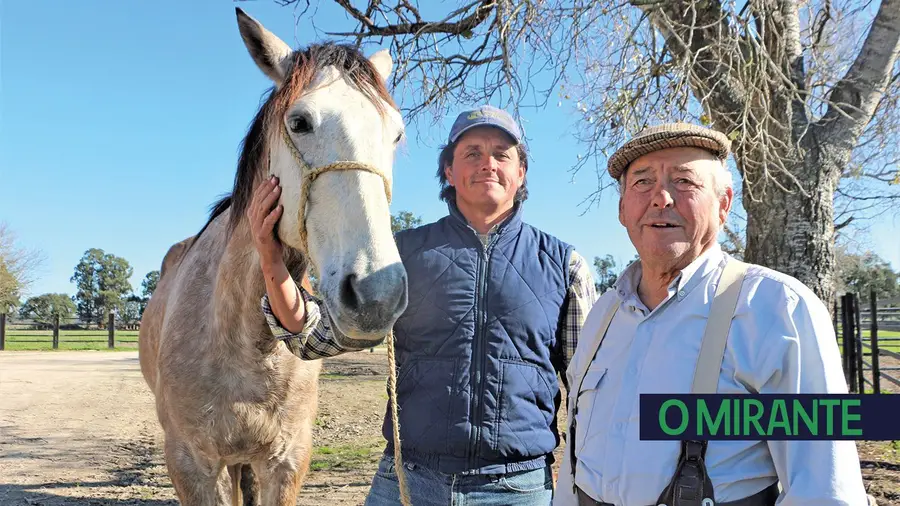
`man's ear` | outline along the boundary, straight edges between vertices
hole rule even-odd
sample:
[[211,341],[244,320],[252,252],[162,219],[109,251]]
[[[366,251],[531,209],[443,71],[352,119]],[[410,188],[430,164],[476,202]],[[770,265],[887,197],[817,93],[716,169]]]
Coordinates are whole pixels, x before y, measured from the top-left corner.
[[452,165],[448,164],[444,166],[444,174],[447,181],[450,186],[454,186],[452,182]]
[[719,212],[720,226],[724,225],[726,222],[731,208],[733,203],[733,191],[730,187],[726,189],[725,194],[719,198],[719,205],[720,203]]

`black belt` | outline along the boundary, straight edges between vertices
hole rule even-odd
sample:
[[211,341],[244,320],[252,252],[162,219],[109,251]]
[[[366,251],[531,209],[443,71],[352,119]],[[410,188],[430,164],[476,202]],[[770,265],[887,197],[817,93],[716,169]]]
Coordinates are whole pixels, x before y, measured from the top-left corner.
[[[776,483],[751,496],[734,501],[716,503],[715,506],[773,506],[779,495],[778,484]],[[576,487],[577,502],[578,506],[615,506],[610,503],[597,501],[584,492],[580,487]]]

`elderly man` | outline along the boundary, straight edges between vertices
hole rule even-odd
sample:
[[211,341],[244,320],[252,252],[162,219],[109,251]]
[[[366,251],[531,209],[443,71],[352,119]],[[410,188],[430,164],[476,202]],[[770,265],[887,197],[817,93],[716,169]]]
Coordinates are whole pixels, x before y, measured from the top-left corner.
[[[866,505],[867,499],[862,482],[857,451],[853,441],[653,441],[640,439],[639,393],[692,393],[705,382],[706,393],[743,394],[847,393],[838,348],[826,307],[808,288],[794,278],[760,266],[738,262],[720,250],[716,238],[732,206],[732,184],[725,162],[731,147],[726,135],[697,126],[678,123],[649,128],[624,145],[609,160],[608,173],[620,183],[619,217],[641,259],[626,268],[613,288],[602,295],[588,316],[575,355],[567,372],[569,383],[567,445],[554,502],[557,506],[606,505],[635,506],[658,505],[775,505]],[[723,348],[700,359],[703,341],[719,342]]]
[[[394,326],[399,370],[397,388],[402,455],[412,504],[550,505],[553,492],[552,453],[560,441],[555,422],[561,396],[556,374],[563,376],[576,346],[583,320],[596,297],[589,267],[570,245],[523,222],[522,207],[527,195],[525,178],[529,163],[519,127],[505,111],[486,106],[460,113],[451,129],[447,145],[440,151],[437,177],[450,214],[434,223],[397,233],[396,240],[409,280],[409,305]],[[271,290],[261,301],[274,335],[292,343],[302,359],[315,359],[357,350],[330,322],[326,310],[304,291],[305,304],[297,304],[298,289],[289,275],[285,283]],[[284,272],[272,232],[272,220],[266,221],[275,202],[270,183],[253,200],[251,225],[265,272]],[[394,461],[391,414],[388,409],[382,430],[388,443],[366,501],[368,505],[399,505],[398,479]]]

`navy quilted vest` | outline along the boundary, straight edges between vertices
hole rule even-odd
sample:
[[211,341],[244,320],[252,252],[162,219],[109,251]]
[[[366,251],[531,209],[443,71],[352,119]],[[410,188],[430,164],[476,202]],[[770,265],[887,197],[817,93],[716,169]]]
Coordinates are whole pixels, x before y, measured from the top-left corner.
[[[555,369],[563,353],[556,337],[565,313],[561,310],[569,283],[568,266],[571,246],[521,221],[521,205],[484,246],[453,203],[449,215],[431,224],[396,234],[401,257],[408,274],[409,306],[395,325],[401,443],[404,459],[446,473],[496,474],[542,467],[553,460],[551,453],[559,443],[555,415],[561,399]],[[386,413],[383,428],[388,453],[393,453],[390,411]]]

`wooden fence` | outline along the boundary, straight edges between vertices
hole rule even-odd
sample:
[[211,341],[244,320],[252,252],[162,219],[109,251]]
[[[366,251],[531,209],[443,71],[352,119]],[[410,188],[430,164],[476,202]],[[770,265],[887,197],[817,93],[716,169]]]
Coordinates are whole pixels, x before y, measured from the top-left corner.
[[[879,331],[900,332],[900,298],[877,300],[873,289],[870,293],[866,307],[861,307],[858,293],[846,293],[835,303],[834,320],[835,329],[842,352],[843,368],[849,390],[854,393],[865,392],[865,385],[869,385],[875,394],[881,393],[882,382],[886,381],[900,388],[900,377],[897,373],[900,369],[900,353],[883,348],[888,346],[899,350],[900,337],[891,337],[879,336]],[[865,377],[866,370],[871,373],[871,380]],[[893,365],[882,364],[882,357],[888,358],[885,362]],[[868,328],[868,336],[864,336],[863,330]]]
[[[0,313],[0,351],[6,350],[7,340],[10,336],[15,337],[15,343],[52,343],[52,349],[58,349],[60,342],[83,343],[106,343],[108,348],[115,348],[117,344],[136,344],[138,339],[121,336],[117,336],[117,331],[132,329],[136,330],[140,326],[133,324],[127,324],[117,321],[113,313],[109,313],[105,322],[83,322],[76,318],[60,318],[57,314],[51,322],[13,318],[4,313]],[[53,331],[50,336],[41,336],[33,331]]]

